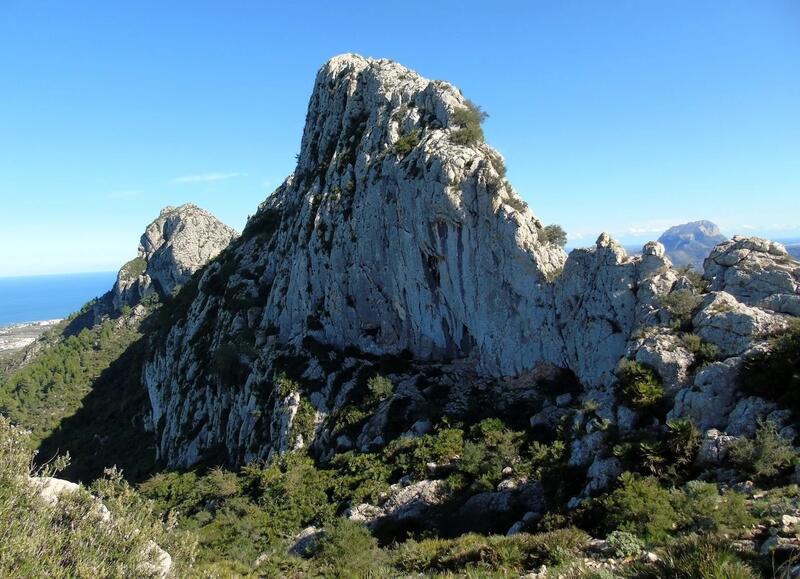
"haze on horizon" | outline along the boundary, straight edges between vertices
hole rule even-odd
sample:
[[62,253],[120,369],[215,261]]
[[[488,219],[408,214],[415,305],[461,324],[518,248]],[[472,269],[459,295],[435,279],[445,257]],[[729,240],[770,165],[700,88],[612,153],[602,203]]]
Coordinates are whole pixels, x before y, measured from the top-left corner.
[[509,179],[544,223],[559,223],[568,231],[572,247],[592,243],[600,231],[608,231],[627,245],[658,237],[670,225],[701,219],[716,221],[726,235],[753,234],[777,238],[800,236],[800,5],[790,0],[710,2],[673,1],[658,5],[635,2],[448,2],[405,2],[401,8],[354,1],[347,9],[320,1],[296,6],[243,2],[233,6],[146,2],[120,7],[89,2],[6,6],[0,22],[0,60],[3,64],[0,154],[0,276],[114,270],[134,254],[138,237],[163,206],[194,202],[239,230],[260,202],[293,170],[315,73],[329,57],[345,52],[391,58],[429,78],[447,79],[491,114],[485,126],[487,141],[506,157]]

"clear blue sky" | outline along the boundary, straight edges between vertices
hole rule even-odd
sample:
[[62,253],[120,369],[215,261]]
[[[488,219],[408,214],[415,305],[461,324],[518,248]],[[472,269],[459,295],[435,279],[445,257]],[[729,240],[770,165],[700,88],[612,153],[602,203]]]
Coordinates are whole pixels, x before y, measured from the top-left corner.
[[110,270],[134,255],[142,229],[164,205],[196,202],[239,230],[258,204],[292,170],[315,73],[324,61],[342,51],[395,59],[428,77],[450,80],[492,114],[485,127],[488,141],[506,156],[511,180],[543,221],[562,223],[576,245],[590,242],[604,229],[626,242],[642,242],[672,224],[704,217],[718,222],[727,234],[752,232],[773,237],[800,236],[800,3],[795,0],[472,2],[468,1],[338,2],[72,2],[5,1],[0,24],[0,275]]

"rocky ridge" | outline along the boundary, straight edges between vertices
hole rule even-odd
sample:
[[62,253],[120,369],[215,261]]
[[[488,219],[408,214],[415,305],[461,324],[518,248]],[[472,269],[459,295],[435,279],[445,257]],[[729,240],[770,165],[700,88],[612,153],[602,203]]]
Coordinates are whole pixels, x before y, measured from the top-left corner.
[[[705,428],[729,429],[733,436],[751,432],[760,417],[771,417],[787,428],[787,417],[770,402],[738,392],[735,378],[742,359],[764,347],[767,336],[786,327],[797,313],[799,267],[780,245],[754,238],[738,238],[718,245],[705,262],[703,280],[691,279],[674,270],[661,242],[646,243],[640,256],[632,257],[606,233],[593,246],[567,254],[544,241],[542,224],[504,178],[503,157],[480,140],[465,143],[459,137],[461,114],[470,105],[452,84],[428,80],[394,62],[344,54],[329,61],[316,76],[296,171],[261,205],[240,238],[189,281],[171,306],[174,325],[158,339],[144,371],[160,459],[170,467],[187,467],[207,459],[237,464],[306,446],[323,459],[346,449],[376,450],[396,436],[416,436],[442,417],[469,417],[478,406],[525,417],[533,428],[552,429],[566,417],[572,421],[570,465],[587,473],[576,503],[611,484],[622,468],[606,446],[609,424],[623,433],[644,425],[645,418],[620,397],[619,362],[626,357],[656,369],[673,406],[669,417],[692,417]],[[368,376],[388,375],[395,389],[355,426],[342,426],[341,416],[362,394]],[[699,356],[685,345],[683,335],[691,332],[718,351],[718,360],[701,368]],[[542,383],[576,384],[569,402],[546,394]],[[682,314],[677,303],[690,303]]]

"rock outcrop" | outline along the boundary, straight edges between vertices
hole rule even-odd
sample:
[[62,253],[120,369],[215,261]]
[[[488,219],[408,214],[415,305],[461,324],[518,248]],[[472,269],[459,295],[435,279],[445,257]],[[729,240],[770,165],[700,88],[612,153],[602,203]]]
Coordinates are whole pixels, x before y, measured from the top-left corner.
[[[50,506],[56,506],[63,497],[78,493],[87,493],[80,485],[66,480],[47,476],[29,477],[29,482],[36,490],[43,501]],[[169,577],[173,565],[172,556],[153,541],[148,540],[141,552],[141,563],[138,568],[142,577],[155,577],[163,579]],[[97,498],[89,495],[94,504],[92,510],[100,523],[110,526],[113,522],[113,516],[106,506]]]
[[211,260],[219,255],[237,236],[237,232],[220,221],[210,213],[192,204],[187,204],[177,207],[166,207],[161,210],[159,217],[149,224],[140,240],[137,257],[129,261],[120,268],[114,285],[110,291],[87,305],[66,327],[64,335],[75,335],[85,328],[93,327],[108,317],[117,317],[128,308],[135,308],[151,295],[161,300],[169,299],[200,269]]
[[660,236],[658,241],[663,244],[670,259],[677,266],[691,265],[697,269],[701,269],[705,258],[716,245],[726,240],[717,225],[707,220],[701,220],[671,227]]
[[[591,248],[574,250],[568,258],[560,247],[544,242],[543,226],[504,178],[503,157],[479,139],[465,140],[461,123],[471,105],[452,84],[428,80],[394,62],[344,55],[331,60],[317,73],[296,169],[260,207],[240,237],[186,286],[171,307],[175,324],[155,345],[144,371],[160,459],[170,466],[187,467],[211,454],[235,464],[306,445],[322,456],[348,449],[372,450],[429,419],[430,407],[464,412],[486,388],[496,388],[499,376],[533,376],[543,367],[561,368],[581,382],[580,400],[592,400],[598,410],[576,443],[575,466],[595,466],[586,493],[607,486],[617,465],[591,454],[604,443],[601,424],[620,420],[620,430],[633,428],[637,415],[618,401],[616,370],[620,359],[627,356],[657,369],[675,402],[672,416],[696,416],[706,428],[725,428],[739,398],[727,369],[774,331],[785,327],[797,297],[797,263],[768,241],[738,238],[718,246],[705,263],[710,293],[674,269],[662,244],[650,241],[635,258],[604,233]],[[387,359],[406,368],[389,372],[396,387],[356,432],[342,433],[334,423],[338,413]],[[682,346],[681,324],[694,325],[700,338],[715,345],[726,359],[696,374],[695,354]],[[664,303],[676,291],[695,297],[697,306],[682,320]],[[534,378],[528,397],[519,399],[522,408],[537,397]],[[179,283],[176,278],[146,274],[160,284]],[[143,240],[143,257],[153,261],[155,254]],[[499,405],[507,394],[497,389],[491,402]],[[551,404],[552,415],[571,412]]]
[[236,236],[236,231],[221,222],[208,212],[192,204],[186,204],[178,207],[167,207],[161,210],[159,217],[148,225],[141,238],[137,257],[124,265],[120,270],[113,291],[113,305],[118,310],[125,305],[132,306],[151,293],[156,293],[162,298],[171,296],[176,289],[186,283],[195,272],[225,249]]

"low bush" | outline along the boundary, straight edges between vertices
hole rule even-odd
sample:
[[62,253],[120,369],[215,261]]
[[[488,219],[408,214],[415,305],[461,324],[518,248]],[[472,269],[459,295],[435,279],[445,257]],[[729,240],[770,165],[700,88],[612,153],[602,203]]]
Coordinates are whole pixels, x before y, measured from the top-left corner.
[[630,532],[642,538],[647,542],[664,540],[678,524],[680,517],[673,506],[670,492],[661,487],[657,479],[653,477],[642,478],[630,473],[624,473],[621,477],[621,486],[604,498],[603,503],[609,531],[618,530]]
[[693,462],[701,443],[701,433],[695,424],[688,418],[672,419],[667,422],[667,433],[666,444],[675,465],[680,466],[685,466]]
[[686,289],[681,289],[672,292],[660,298],[660,303],[670,316],[673,321],[676,328],[685,329],[691,328],[693,314],[702,301],[702,297],[693,291]]
[[460,458],[464,452],[464,432],[459,429],[443,429],[433,433],[414,438],[399,438],[391,442],[384,451],[384,455],[389,463],[393,465],[398,471],[409,474],[419,479],[428,477],[427,464],[448,465]]
[[655,370],[645,365],[629,359],[623,359],[618,366],[617,373],[620,380],[620,392],[625,403],[637,409],[651,408],[661,402],[664,395],[664,389],[660,378]]
[[624,558],[636,556],[644,551],[644,545],[642,541],[632,533],[624,531],[613,531],[606,538],[608,548],[611,555],[615,558]]
[[677,273],[687,278],[699,293],[705,293],[708,288],[708,282],[704,279],[701,271],[696,270],[692,264],[687,264],[687,265],[676,268]]
[[451,140],[458,145],[470,146],[478,143],[484,141],[484,136],[481,124],[489,116],[481,108],[470,101],[466,101],[466,107],[458,108],[452,113],[452,123],[460,127],[452,131],[451,136]]
[[392,149],[395,154],[402,158],[404,157],[420,143],[420,132],[417,128],[411,131],[411,132],[401,135],[394,144]]
[[378,401],[386,400],[392,396],[394,389],[394,384],[388,378],[381,376],[374,376],[368,380],[367,386],[373,398]]
[[739,558],[726,544],[727,540],[711,536],[688,536],[665,549],[659,556],[659,560],[652,563],[638,563],[632,571],[632,576],[678,579],[695,579],[699,578],[716,579],[754,579],[759,576],[756,572]]
[[[157,571],[146,566],[153,562],[153,554],[148,549],[149,541],[154,541],[171,553],[176,566],[174,570],[178,575],[186,573],[192,563],[193,544],[191,534],[174,534],[171,523],[165,524],[152,514],[151,504],[142,500],[114,469],[91,486],[96,499],[83,489],[61,494],[55,505],[42,499],[36,486],[30,482],[29,476],[52,476],[67,460],[58,460],[49,468],[33,473],[29,470],[33,455],[29,450],[28,433],[15,427],[4,417],[0,416],[0,540],[0,575],[6,577],[153,577]],[[110,521],[98,506],[98,498],[109,509]]]
[[565,247],[567,242],[567,233],[559,224],[549,224],[544,229],[545,239],[547,243],[557,245],[561,247]]
[[318,544],[314,554],[314,562],[319,566],[323,576],[327,577],[354,578],[369,576],[371,571],[376,571],[381,565],[384,558],[375,538],[361,525],[345,518],[338,518],[334,524],[328,526]]
[[739,469],[752,475],[757,479],[763,480],[773,478],[792,465],[798,457],[791,443],[779,434],[775,425],[770,421],[761,422],[754,438],[737,438],[730,447],[730,456],[732,461]]
[[686,530],[699,531],[724,531],[737,530],[746,527],[755,521],[746,508],[744,496],[733,491],[719,492],[717,485],[695,480],[687,483],[682,492],[673,493],[673,503],[681,518],[681,527]]
[[720,355],[719,348],[714,344],[703,341],[700,337],[695,334],[688,333],[684,333],[681,338],[682,345],[696,357],[692,365],[693,369],[698,368],[715,361],[719,359]]
[[577,557],[589,538],[584,532],[573,528],[568,528],[539,534],[521,534],[510,536],[487,536],[472,534],[463,535],[455,539],[427,539],[420,541],[408,540],[391,552],[392,563],[401,571],[420,573],[430,572],[461,573],[478,570],[487,571],[502,571],[506,573],[518,573],[525,569],[536,568],[542,565],[557,566]]
[[770,349],[765,353],[746,358],[739,374],[739,385],[745,392],[764,397],[792,410],[796,417],[800,417],[800,321],[795,321],[786,331],[771,340]]

